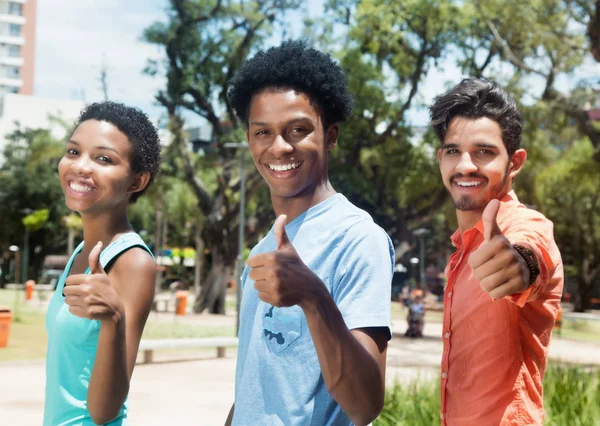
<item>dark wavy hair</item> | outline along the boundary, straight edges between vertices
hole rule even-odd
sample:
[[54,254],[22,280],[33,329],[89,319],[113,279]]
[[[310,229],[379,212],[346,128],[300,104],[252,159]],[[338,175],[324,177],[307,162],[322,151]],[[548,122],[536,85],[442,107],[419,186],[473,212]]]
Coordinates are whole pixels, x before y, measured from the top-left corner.
[[159,137],[156,129],[146,114],[138,108],[111,101],[92,103],[82,111],[76,123],[74,130],[86,120],[96,120],[110,123],[119,129],[129,140],[133,148],[132,156],[130,160],[132,171],[136,173],[149,172],[150,178],[147,186],[142,190],[131,195],[130,203],[133,203],[144,194],[158,173],[160,164],[160,158],[161,146]]
[[285,41],[281,45],[258,53],[242,65],[237,73],[229,83],[227,95],[230,103],[236,114],[246,127],[248,126],[249,108],[253,95],[267,89],[283,90],[290,89],[307,95],[320,114],[324,127],[347,120],[350,115],[352,107],[352,98],[348,90],[346,77],[340,66],[329,55],[309,47],[304,40]]
[[435,98],[430,110],[431,124],[439,139],[443,143],[449,125],[453,118],[462,117],[475,119],[485,117],[497,122],[501,128],[503,141],[510,157],[521,146],[523,119],[513,99],[496,82],[474,78],[466,78],[444,94]]

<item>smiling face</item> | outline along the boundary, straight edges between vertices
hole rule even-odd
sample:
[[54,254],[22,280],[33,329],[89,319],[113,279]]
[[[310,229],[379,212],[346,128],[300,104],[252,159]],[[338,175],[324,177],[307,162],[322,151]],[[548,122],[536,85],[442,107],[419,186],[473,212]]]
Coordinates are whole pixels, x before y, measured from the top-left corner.
[[482,212],[491,199],[500,199],[512,189],[512,179],[520,170],[526,158],[525,150],[517,150],[510,160],[502,136],[502,130],[497,122],[485,117],[474,119],[462,117],[455,117],[450,123],[442,147],[438,152],[439,163],[443,181],[451,196],[457,210]]
[[249,126],[247,137],[251,155],[257,168],[269,186],[273,202],[301,198],[314,199],[317,194],[328,182],[327,168],[328,152],[337,144],[338,125],[331,125],[324,131],[320,114],[305,94],[290,90],[271,90],[267,89],[254,95],[250,105],[248,122]]
[[58,166],[59,177],[65,198],[66,205],[72,210],[82,213],[97,212],[114,210],[118,206],[127,207],[131,193],[140,190],[144,185],[144,178],[132,173],[130,165],[132,146],[127,137],[114,125],[104,121],[88,120],[83,122],[76,128],[67,144],[66,151]]

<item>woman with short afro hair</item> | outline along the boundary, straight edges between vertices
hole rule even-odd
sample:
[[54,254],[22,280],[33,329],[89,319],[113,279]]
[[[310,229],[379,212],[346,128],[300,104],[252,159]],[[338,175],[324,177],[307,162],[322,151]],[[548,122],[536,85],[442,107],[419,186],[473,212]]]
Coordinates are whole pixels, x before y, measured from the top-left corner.
[[154,297],[155,263],[152,254],[140,236],[134,232],[127,215],[128,206],[143,194],[158,172],[160,161],[160,143],[156,129],[145,114],[138,109],[112,102],[100,102],[88,106],[82,113],[66,144],[65,152],[58,166],[59,178],[67,206],[80,214],[83,227],[83,240],[72,254],[49,304],[46,319],[48,338],[44,426],[69,425],[127,425],[127,396],[141,336]]

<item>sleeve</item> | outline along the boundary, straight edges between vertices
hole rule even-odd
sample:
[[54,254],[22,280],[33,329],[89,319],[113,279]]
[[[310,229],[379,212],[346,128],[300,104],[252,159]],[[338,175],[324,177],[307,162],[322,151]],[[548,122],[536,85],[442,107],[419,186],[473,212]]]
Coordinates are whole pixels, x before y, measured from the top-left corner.
[[389,340],[391,337],[390,315],[391,301],[391,282],[393,273],[394,251],[390,238],[382,229],[370,220],[365,220],[351,227],[346,233],[343,239],[335,273],[335,280],[332,295],[349,329],[377,327],[385,327]]
[[527,303],[535,300],[545,291],[552,272],[556,266],[550,253],[553,242],[553,226],[552,222],[540,215],[540,217],[534,217],[520,220],[516,223],[510,225],[505,235],[509,241],[513,244],[521,245],[532,249],[536,257],[540,272],[535,282],[530,285],[525,291],[508,296],[508,299],[520,307],[522,307]]

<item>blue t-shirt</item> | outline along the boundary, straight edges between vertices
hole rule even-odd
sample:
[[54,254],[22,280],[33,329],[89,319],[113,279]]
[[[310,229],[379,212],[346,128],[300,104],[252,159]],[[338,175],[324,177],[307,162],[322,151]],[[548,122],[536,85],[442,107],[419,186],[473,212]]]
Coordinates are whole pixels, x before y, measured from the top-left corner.
[[[241,304],[233,425],[264,426],[278,425],[293,426],[348,426],[352,423],[326,389],[316,352],[303,311],[299,306],[276,308],[260,300],[253,281],[247,277],[250,269],[246,266],[242,276],[243,294]],[[368,214],[354,206],[341,194],[335,194],[302,214],[286,226],[286,232],[302,260],[327,286],[349,329],[372,327],[384,327],[391,338],[390,321],[391,280],[393,271],[394,253],[390,239],[384,231],[374,223]],[[273,251],[277,248],[272,228],[267,236],[252,250],[251,255]]]
[[[75,257],[83,248],[83,241],[74,251],[60,279],[55,292],[50,301],[46,317],[46,327],[48,335],[48,346],[46,362],[46,383],[44,417],[44,426],[94,426],[87,408],[87,391],[94,364],[101,325],[100,321],[76,317],[71,314],[62,294],[65,283]],[[100,262],[105,269],[122,253],[133,247],[142,247],[152,254],[138,234],[127,232],[107,246],[100,255]],[[107,425],[114,426],[127,426],[127,400],[121,409],[119,416]],[[90,272],[88,267],[86,274]]]

